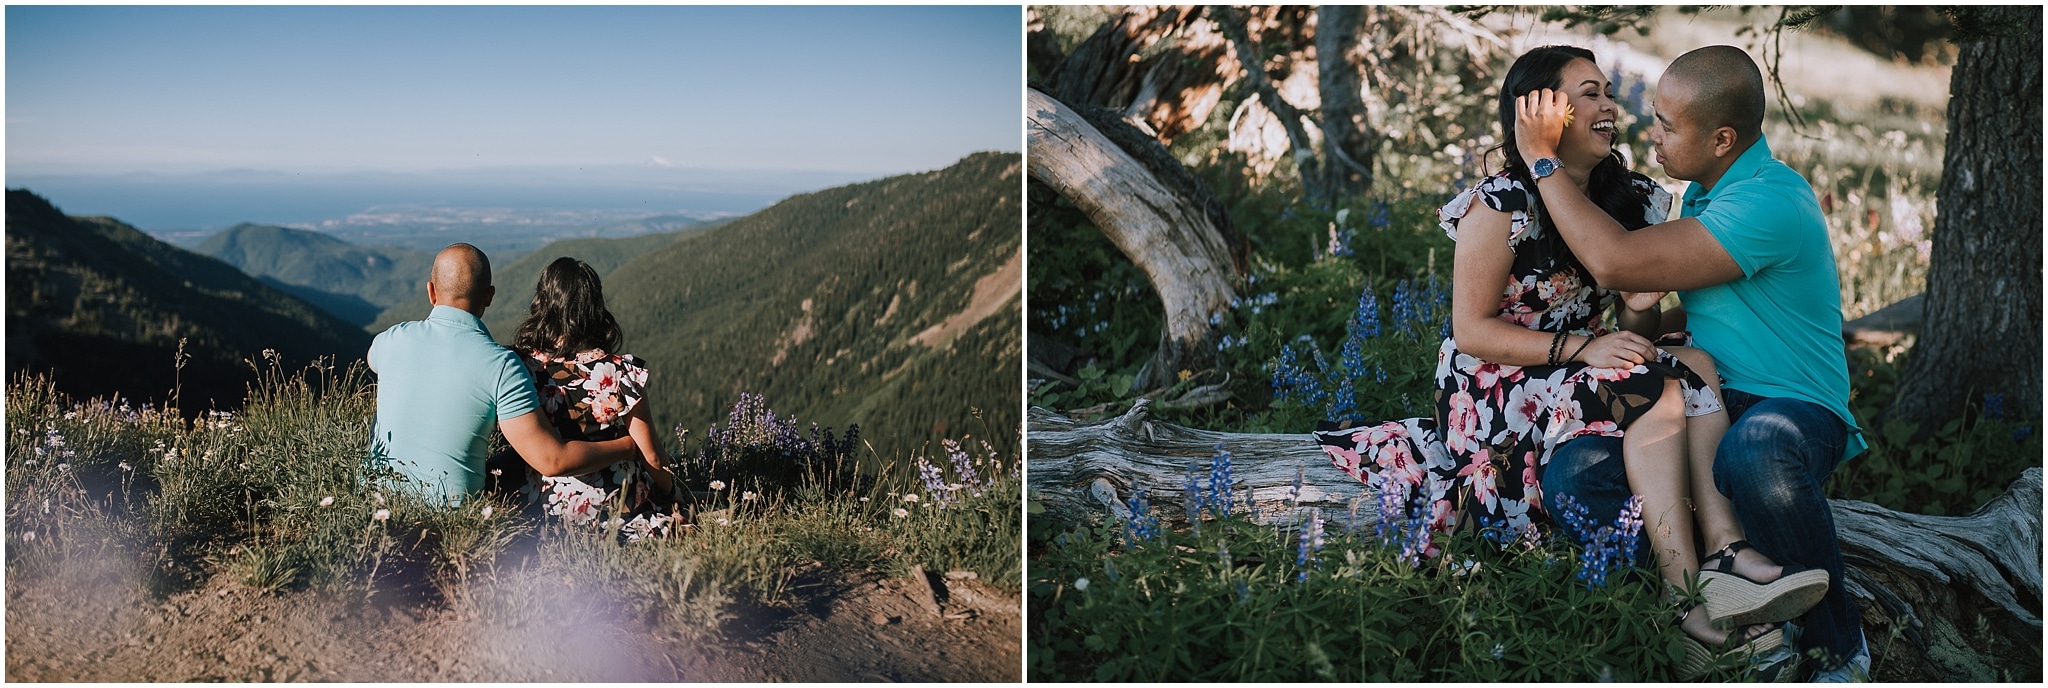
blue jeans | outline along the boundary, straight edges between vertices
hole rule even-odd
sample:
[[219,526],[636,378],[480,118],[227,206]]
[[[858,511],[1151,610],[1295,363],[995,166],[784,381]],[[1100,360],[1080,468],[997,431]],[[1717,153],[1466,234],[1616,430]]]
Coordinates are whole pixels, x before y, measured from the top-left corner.
[[[1833,655],[1822,668],[1837,667],[1854,653],[1862,639],[1860,607],[1846,593],[1838,538],[1823,486],[1839,462],[1846,443],[1846,427],[1832,412],[1816,404],[1789,398],[1767,398],[1724,387],[1723,396],[1732,424],[1719,446],[1713,468],[1716,489],[1730,499],[1749,542],[1776,563],[1828,570],[1831,584],[1823,600],[1800,619],[1800,650],[1819,648]],[[1547,508],[1558,514],[1559,499],[1567,494],[1602,520],[1611,520],[1630,496],[1618,437],[1582,437],[1557,448],[1541,478]],[[1651,560],[1647,538],[1640,540],[1637,562],[1647,565]]]

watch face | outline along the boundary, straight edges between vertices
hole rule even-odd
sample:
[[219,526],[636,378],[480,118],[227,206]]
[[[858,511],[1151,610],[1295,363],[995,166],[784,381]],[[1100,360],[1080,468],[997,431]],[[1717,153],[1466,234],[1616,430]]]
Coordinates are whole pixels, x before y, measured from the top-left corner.
[[1555,172],[1557,168],[1556,163],[1553,158],[1541,158],[1532,165],[1532,170],[1537,178],[1545,177]]

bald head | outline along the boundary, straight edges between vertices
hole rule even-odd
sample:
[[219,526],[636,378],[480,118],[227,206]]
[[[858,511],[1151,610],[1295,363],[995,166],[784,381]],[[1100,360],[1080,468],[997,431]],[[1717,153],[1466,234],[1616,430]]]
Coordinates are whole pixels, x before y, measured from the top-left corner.
[[1669,91],[1679,101],[1692,123],[1708,130],[1725,126],[1732,128],[1742,143],[1754,142],[1761,134],[1761,127],[1765,118],[1766,102],[1762,76],[1753,59],[1739,47],[1719,45],[1697,49],[1680,56],[1668,67],[1659,83],[1660,91]]
[[445,248],[436,255],[429,278],[429,298],[436,305],[446,305],[470,311],[479,315],[489,304],[494,291],[488,258],[481,250],[467,243],[456,243]]

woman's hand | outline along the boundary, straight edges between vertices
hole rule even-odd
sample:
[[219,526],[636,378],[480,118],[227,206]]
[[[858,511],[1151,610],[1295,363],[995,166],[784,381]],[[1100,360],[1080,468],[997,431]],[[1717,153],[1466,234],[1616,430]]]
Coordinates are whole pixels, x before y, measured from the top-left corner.
[[1555,156],[1566,122],[1572,117],[1569,99],[1562,91],[1540,89],[1517,98],[1517,117],[1515,125],[1516,146],[1525,162]]
[[1631,311],[1640,312],[1647,312],[1655,309],[1663,297],[1667,292],[1660,291],[1656,292],[1635,292],[1619,291],[1624,307]]
[[1630,368],[1655,358],[1656,347],[1647,339],[1633,332],[1621,331],[1596,338],[1582,350],[1576,359],[1593,367],[1604,368]]

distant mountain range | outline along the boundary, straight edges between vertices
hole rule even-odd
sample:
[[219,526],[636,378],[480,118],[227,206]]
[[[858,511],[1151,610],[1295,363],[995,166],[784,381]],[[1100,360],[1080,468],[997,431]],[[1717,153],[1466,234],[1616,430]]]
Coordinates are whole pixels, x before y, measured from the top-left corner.
[[[274,350],[292,368],[323,355],[337,356],[344,364],[364,356],[371,338],[362,329],[210,257],[168,245],[110,217],[70,217],[35,193],[17,189],[7,191],[6,238],[6,367],[10,376],[23,371],[49,373],[62,391],[80,397],[122,394],[138,405],[147,400],[162,403],[174,387],[180,388],[180,406],[189,412],[239,407],[255,371],[244,360],[262,361],[263,350]],[[190,360],[181,372],[173,361],[182,338]]]
[[[493,253],[497,299],[484,318],[493,334],[506,343],[527,314],[540,270],[560,255],[588,261],[604,278],[607,298],[626,335],[622,349],[646,359],[653,371],[649,396],[657,425],[689,428],[697,439],[745,392],[762,392],[777,411],[838,429],[857,422],[882,460],[904,462],[920,447],[967,433],[1015,443],[1021,423],[1021,155],[981,152],[942,170],[899,176],[793,196],[751,215],[726,222],[638,236],[561,240],[519,257]],[[157,247],[189,256],[171,274],[210,271],[242,280],[242,291],[331,331],[361,356],[370,334],[429,312],[423,289],[432,254],[422,250],[361,247],[318,232],[242,224],[210,239],[200,248],[270,283],[266,285],[208,259],[150,240]],[[27,192],[9,192],[9,371],[14,370],[16,319],[16,194],[49,205]],[[181,292],[163,299],[170,304],[196,303],[199,297]],[[48,317],[46,329],[64,330],[62,318]],[[302,300],[329,310],[316,314]],[[112,220],[66,220],[117,225]]]
[[434,256],[417,249],[361,247],[322,233],[279,227],[242,224],[220,232],[198,246],[195,251],[219,259],[360,327],[370,325],[380,312],[422,289]]

